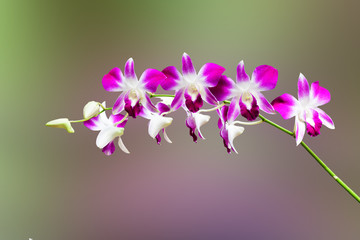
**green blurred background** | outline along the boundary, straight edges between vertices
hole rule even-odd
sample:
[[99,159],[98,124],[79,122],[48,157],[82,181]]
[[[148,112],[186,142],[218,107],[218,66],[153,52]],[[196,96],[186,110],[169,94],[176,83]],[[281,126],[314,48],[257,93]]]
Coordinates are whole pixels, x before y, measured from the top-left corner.
[[[184,51],[191,56],[197,70],[206,62],[215,62],[225,67],[227,75],[234,78],[236,66],[240,60],[244,60],[248,75],[257,65],[270,64],[279,70],[278,88],[265,94],[269,101],[285,92],[296,95],[298,74],[302,72],[310,82],[318,81],[332,93],[332,101],[322,108],[334,119],[336,130],[330,130],[324,127],[320,136],[313,138],[306,136],[305,140],[350,187],[360,194],[359,129],[359,81],[360,1],[187,1],[152,1],[26,1],[0,1],[0,50],[1,103],[4,111],[1,115],[2,135],[0,170],[0,240],[88,239],[334,239],[360,239],[360,205],[348,194],[300,147],[295,147],[295,140],[266,124],[246,128],[245,133],[234,141],[239,154],[227,154],[216,128],[217,117],[213,114],[211,121],[201,129],[207,140],[193,143],[184,124],[185,112],[179,111],[172,115],[176,119],[167,131],[174,143],[158,146],[147,134],[147,121],[139,119],[129,121],[123,139],[131,154],[127,156],[118,149],[112,157],[106,157],[95,145],[96,134],[79,125],[74,126],[76,133],[72,135],[63,130],[47,128],[43,125],[48,121],[59,117],[81,118],[83,106],[90,100],[104,101],[111,105],[119,95],[102,90],[101,77],[114,67],[122,68],[129,57],[133,57],[138,76],[147,68],[162,69],[171,64],[181,69],[181,57]],[[276,115],[269,118],[291,129],[294,120],[285,121]]]

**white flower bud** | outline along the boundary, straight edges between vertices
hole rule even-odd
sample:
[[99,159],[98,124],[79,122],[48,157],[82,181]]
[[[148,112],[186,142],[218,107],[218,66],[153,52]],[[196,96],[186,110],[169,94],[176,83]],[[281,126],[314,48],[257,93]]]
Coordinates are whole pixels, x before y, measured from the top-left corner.
[[89,119],[95,117],[100,113],[101,109],[100,103],[99,102],[91,101],[84,106],[83,113],[84,120],[85,119]]
[[54,120],[47,122],[45,126],[57,128],[62,128],[66,129],[69,133],[74,133],[74,129],[72,127],[70,122],[68,118],[62,118]]

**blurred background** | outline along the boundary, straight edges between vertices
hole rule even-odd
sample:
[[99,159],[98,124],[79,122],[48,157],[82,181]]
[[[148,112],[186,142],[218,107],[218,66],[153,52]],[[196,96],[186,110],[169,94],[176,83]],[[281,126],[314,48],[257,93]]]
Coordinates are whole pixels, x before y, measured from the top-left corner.
[[[249,75],[257,65],[268,64],[280,70],[276,89],[264,94],[270,101],[285,92],[296,95],[298,74],[302,72],[310,82],[318,81],[332,93],[332,101],[322,108],[334,119],[336,130],[322,129],[321,135],[315,138],[306,136],[305,140],[322,159],[356,192],[360,194],[359,127],[359,79],[360,3],[356,1],[208,1],[185,0],[179,1],[154,1],[25,1],[0,1],[0,52],[1,102],[4,111],[1,115],[0,174],[0,239],[8,240],[107,239],[304,239],[358,239],[360,234],[360,205],[345,191],[289,136],[266,124],[246,127],[245,133],[236,139],[235,144],[239,154],[227,154],[217,129],[217,116],[213,114],[210,122],[201,129],[206,139],[193,143],[185,124],[185,111],[173,113],[174,121],[167,131],[174,144],[159,145],[147,135],[147,121],[140,119],[130,119],[122,139],[130,151],[130,156],[117,149],[114,155],[107,157],[95,146],[96,132],[91,132],[80,124],[74,126],[76,134],[69,134],[64,130],[44,127],[47,121],[62,117],[81,119],[83,106],[90,100],[105,101],[111,106],[119,94],[106,92],[102,87],[101,79],[113,66],[122,68],[129,57],[133,57],[138,77],[147,68],[163,69],[171,64],[181,69],[181,57],[184,51],[190,55],[197,70],[206,62],[215,62],[227,68],[226,75],[235,78],[237,63],[243,59]],[[263,115],[292,130],[294,119],[285,121],[279,115]]]

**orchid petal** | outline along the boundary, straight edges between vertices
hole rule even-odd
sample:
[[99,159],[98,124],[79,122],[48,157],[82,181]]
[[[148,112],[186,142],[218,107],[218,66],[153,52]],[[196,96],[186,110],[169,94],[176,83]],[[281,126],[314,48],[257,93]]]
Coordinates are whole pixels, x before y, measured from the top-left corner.
[[174,112],[175,111],[180,107],[183,105],[185,97],[184,99],[184,93],[185,89],[181,89],[179,90],[175,93],[175,94],[174,98],[171,104],[171,108]]
[[311,84],[310,96],[311,100],[311,104],[315,107],[317,107],[325,104],[329,102],[331,98],[330,92],[326,89],[320,86],[318,81]]
[[300,104],[298,100],[294,97],[291,95],[287,93],[286,93],[282,95],[273,100],[272,103],[271,103],[275,110],[279,112],[281,116],[285,119],[288,119],[295,116],[297,114],[298,114],[300,108]]
[[120,69],[118,68],[113,68],[108,74],[104,75],[103,79],[102,80],[102,84],[105,90],[111,92],[118,92],[123,90],[123,85],[124,77]]
[[177,90],[178,87],[182,77],[179,71],[174,66],[170,66],[162,70],[162,74],[163,72],[165,74],[167,78],[163,81],[161,82],[161,86],[163,89],[168,91],[173,90]]
[[119,128],[112,126],[110,126],[105,128],[100,131],[97,137],[96,142],[97,147],[101,148],[101,149],[103,148],[117,137],[123,135],[124,131],[124,128]]
[[158,104],[157,102],[156,108],[159,110],[160,114],[163,113],[169,112],[170,110],[169,106],[163,103],[164,102],[159,102]]
[[261,92],[258,92],[254,94],[255,98],[257,99],[257,103],[258,103],[260,109],[265,112],[269,114],[275,114],[275,111],[273,107],[268,101],[265,97]]
[[126,123],[127,123],[127,119],[124,119],[125,116],[121,114],[116,114],[118,115],[110,115],[109,120],[114,124],[120,122],[118,121],[122,121],[121,123],[116,125],[116,127],[125,127]]
[[182,59],[182,69],[183,75],[195,75],[196,73],[196,72],[191,59],[188,54],[184,53]]
[[300,73],[298,81],[298,98],[300,102],[303,102],[308,103],[309,97],[309,85],[307,80],[303,74],[301,73]]
[[115,146],[113,141],[110,142],[110,143],[105,146],[102,150],[103,153],[108,156],[112,155],[115,151]]
[[274,89],[277,83],[278,77],[278,70],[271,66],[267,65],[261,65],[257,67],[256,67],[252,75],[252,77],[251,81],[252,81],[257,85],[256,89],[259,91],[263,91],[270,90]]
[[189,91],[185,91],[184,98],[185,96],[185,104],[187,108],[189,111],[194,113],[198,111],[203,105],[203,101],[200,94],[198,94],[193,102],[192,97],[188,92]]
[[157,137],[156,136],[160,131],[162,129],[167,127],[172,123],[173,119],[174,118],[168,117],[164,117],[160,115],[154,115],[154,117],[150,120],[149,125],[148,131],[149,135],[153,138]]
[[247,119],[247,120],[252,121],[256,119],[258,117],[259,113],[259,106],[257,105],[257,101],[255,97],[251,94],[247,94],[249,95],[247,96],[243,94],[241,97],[239,102],[240,106],[240,111],[241,115]]
[[209,115],[206,115],[198,113],[194,113],[191,115],[193,115],[195,122],[196,128],[200,137],[204,139],[204,138],[200,130],[200,127],[207,123],[208,121],[209,123],[210,117]]
[[166,79],[166,75],[163,73],[155,69],[146,69],[141,76],[139,80],[140,83],[145,90],[151,92],[156,92],[158,86]]
[[165,139],[168,143],[172,143],[172,142],[169,138],[167,134],[165,129],[163,129],[163,135]]
[[218,83],[215,87],[209,88],[209,89],[216,98],[218,101],[222,101],[226,100],[232,96],[232,89],[236,88],[235,87],[235,84],[233,80],[230,78],[224,75],[222,75]]
[[217,64],[213,63],[207,63],[201,68],[198,74],[198,75],[203,82],[203,85],[206,87],[214,87],[217,85],[222,74],[226,69],[223,67]]
[[225,121],[233,122],[238,116],[240,113],[239,97],[234,97],[231,102],[228,108],[227,116]]
[[330,129],[335,129],[335,126],[333,121],[324,111],[319,108],[316,108],[315,111],[317,111],[319,115],[319,117],[323,124]]
[[298,116],[296,116],[295,121],[295,127],[296,143],[297,147],[301,142],[302,141],[305,134],[306,127],[305,122],[301,121]]
[[125,65],[124,74],[127,79],[137,79],[137,78],[134,68],[134,63],[133,58],[129,58],[126,63]]
[[145,98],[141,99],[141,104],[150,111],[156,113],[154,112],[158,112],[157,108],[155,107],[151,101],[150,97],[146,94],[145,93]]
[[118,114],[124,110],[125,103],[124,100],[125,96],[126,96],[130,93],[128,92],[126,92],[121,93],[115,102],[113,107],[112,112],[114,115]]
[[244,66],[244,61],[242,61],[244,60],[240,61],[237,67],[237,71],[236,80],[237,83],[241,83],[245,85],[248,85],[250,83],[250,79],[248,75],[246,74]]
[[236,126],[232,124],[231,123],[228,127],[227,125],[228,133],[228,140],[232,149],[235,153],[238,153],[233,144],[234,139],[238,136],[242,134],[244,132],[244,128],[240,126]]
[[126,148],[121,138],[122,137],[119,137],[118,144],[118,145],[122,151],[128,154],[130,154],[129,150]]
[[218,100],[216,98],[211,92],[208,88],[203,88],[200,92],[202,99],[204,99],[207,103],[212,105],[216,105],[218,104]]
[[319,135],[322,124],[321,120],[320,120],[318,112],[312,109],[309,111],[311,112],[311,116],[308,117],[308,114],[306,117],[306,129],[308,134],[313,137]]

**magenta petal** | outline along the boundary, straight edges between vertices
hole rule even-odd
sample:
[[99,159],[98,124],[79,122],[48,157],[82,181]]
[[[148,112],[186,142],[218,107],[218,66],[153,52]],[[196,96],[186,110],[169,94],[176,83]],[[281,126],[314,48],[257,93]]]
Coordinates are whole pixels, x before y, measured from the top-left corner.
[[269,114],[274,114],[275,112],[274,108],[273,107],[267,100],[262,93],[258,92],[257,95],[257,99],[259,107],[261,110]]
[[197,142],[197,138],[198,138],[195,132],[196,129],[196,125],[194,117],[190,114],[189,114],[185,122],[187,127],[189,128],[189,133],[191,137],[192,137],[194,142]]
[[329,102],[331,98],[330,92],[326,89],[320,86],[318,81],[315,82],[311,84],[310,97],[313,105],[317,106],[315,107],[323,105]]
[[224,75],[222,75],[217,85],[214,87],[209,88],[209,89],[216,98],[218,101],[222,101],[226,100],[231,97],[232,91],[235,87],[235,85],[234,81],[230,78]]
[[132,58],[129,58],[126,63],[125,65],[124,74],[126,78],[135,79],[137,79],[137,77],[135,73],[134,66],[134,62]]
[[264,91],[274,89],[277,83],[278,77],[278,71],[274,67],[267,65],[262,65],[257,67],[256,67],[253,73],[252,77],[252,81],[254,81],[257,85],[258,86],[257,90],[260,91]]
[[298,108],[300,107],[300,104],[296,98],[291,95],[287,93],[286,93],[282,95],[273,100],[272,103],[271,103],[275,110],[279,112],[281,116],[285,119],[288,119],[295,116],[298,112]]
[[173,90],[175,90],[178,85],[180,80],[181,80],[181,75],[177,69],[173,66],[170,66],[161,71],[166,75],[167,78],[163,81],[162,81],[161,85],[163,89],[168,91]]
[[191,97],[186,91],[184,95],[185,99],[185,104],[187,108],[189,111],[194,113],[198,111],[203,106],[203,102],[202,98],[200,94],[198,94],[194,102]]
[[226,128],[222,128],[220,131],[220,135],[223,139],[223,143],[225,148],[226,148],[228,153],[230,154],[231,152],[231,148],[229,148],[230,144],[229,143],[228,134],[228,130]]
[[335,128],[333,120],[322,110],[318,108],[316,108],[315,111],[317,111],[319,115],[319,117],[323,124],[327,127],[331,129],[334,129]]
[[298,81],[298,97],[299,101],[307,101],[309,98],[309,85],[307,80],[304,75],[300,73]]
[[104,76],[102,80],[102,84],[105,90],[111,92],[117,92],[122,91],[123,84],[124,78],[122,73],[120,69],[118,68],[113,68],[108,74],[104,75]]
[[139,102],[139,100],[136,102],[134,106],[132,106],[131,101],[128,97],[125,97],[124,99],[125,105],[125,109],[129,115],[130,116],[134,118],[135,118],[141,113],[142,107]]
[[214,87],[217,85],[222,74],[226,69],[223,67],[219,65],[212,63],[207,63],[201,68],[198,74],[198,75],[204,82],[204,86],[209,87]]
[[241,83],[239,82],[248,83],[250,82],[249,76],[246,73],[244,67],[244,62],[242,61],[238,64],[237,69],[237,71],[236,82]]
[[227,118],[229,106],[225,105],[224,106],[217,110],[218,116],[219,116],[218,127],[219,129],[223,128],[223,127],[227,120]]
[[155,137],[156,140],[158,145],[160,145],[161,142],[161,138],[160,134],[157,134]]
[[[109,120],[113,123],[115,124],[116,123],[124,119],[125,116],[121,114],[113,115],[114,114],[110,115]],[[126,119],[121,123],[116,126],[119,127],[123,127],[121,128],[125,127],[126,123],[127,123],[127,119]]]
[[167,77],[163,73],[155,69],[146,69],[141,76],[139,81],[141,85],[142,85],[144,89],[150,92],[156,92],[157,88],[162,82]]
[[212,105],[217,105],[218,103],[217,99],[215,97],[208,88],[205,88],[204,91],[205,96],[202,96],[203,99],[208,103]]
[[93,131],[100,131],[102,129],[103,125],[103,124],[100,120],[100,115],[97,116],[92,118],[86,121],[84,121],[84,125],[88,128]]
[[112,112],[114,115],[118,114],[122,111],[124,110],[124,106],[125,104],[124,99],[127,94],[128,96],[128,93],[121,93],[120,95],[115,102],[113,108]]
[[158,102],[156,106],[160,113],[161,114],[165,112],[169,112],[170,110],[169,106],[161,102]]
[[192,75],[196,74],[196,72],[194,66],[193,66],[191,58],[185,53],[184,52],[182,59],[182,69],[183,75],[190,75],[188,74]]
[[175,94],[174,98],[171,104],[171,108],[174,112],[175,111],[180,107],[183,105],[184,101],[184,93],[185,89],[181,89],[179,90],[175,93]]
[[321,120],[320,120],[318,112],[314,110],[312,110],[312,119],[314,123],[314,126],[313,126],[307,122],[306,125],[306,129],[308,134],[313,137],[319,135],[322,124]]
[[112,141],[106,145],[102,150],[103,153],[108,156],[113,154],[115,151],[115,146],[113,141]]
[[241,97],[239,102],[240,104],[240,109],[241,115],[247,119],[247,120],[252,121],[256,119],[258,117],[259,113],[259,105],[258,107],[257,102],[255,98],[256,97],[252,97],[252,100],[250,108],[248,109],[247,105],[242,101],[242,99]]
[[146,98],[142,99],[141,103],[144,107],[150,111],[155,113],[156,111],[157,113],[157,108],[155,107],[151,101],[150,97],[146,94],[145,93],[145,97]]
[[239,97],[234,97],[231,102],[228,109],[227,115],[227,119],[226,121],[232,122],[237,118],[240,113]]

